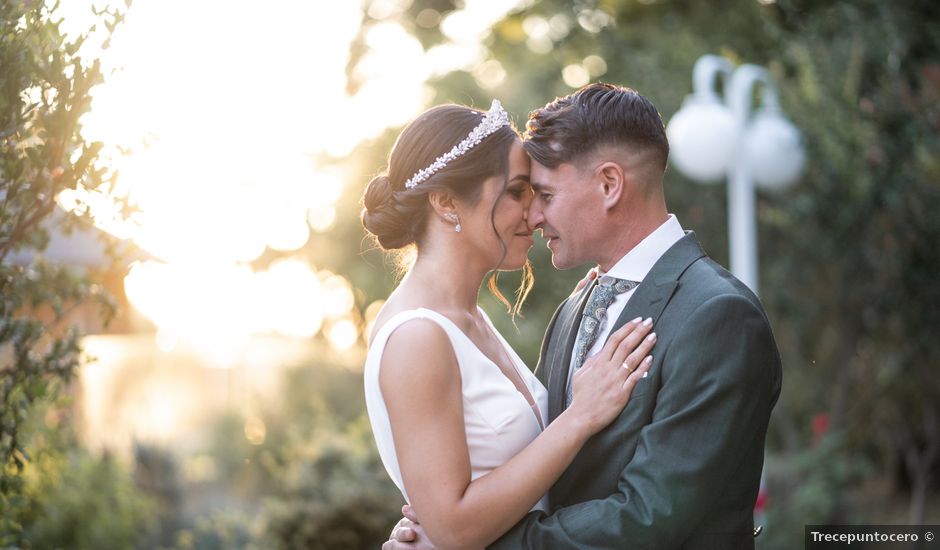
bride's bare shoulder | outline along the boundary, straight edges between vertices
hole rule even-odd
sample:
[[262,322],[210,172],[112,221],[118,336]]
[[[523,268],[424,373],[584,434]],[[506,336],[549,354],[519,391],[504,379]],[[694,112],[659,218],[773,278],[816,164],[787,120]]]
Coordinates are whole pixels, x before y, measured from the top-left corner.
[[435,320],[423,316],[419,316],[395,325],[382,346],[380,362],[381,368],[379,378],[383,392],[409,387],[414,391],[416,384],[439,389],[452,386],[455,379],[459,381],[456,355],[445,328]]
[[390,299],[383,305],[373,321],[368,340],[369,343],[373,342],[379,331],[384,327],[387,322],[396,316],[407,311],[411,311],[419,308],[413,304],[408,303],[402,300],[394,300]]

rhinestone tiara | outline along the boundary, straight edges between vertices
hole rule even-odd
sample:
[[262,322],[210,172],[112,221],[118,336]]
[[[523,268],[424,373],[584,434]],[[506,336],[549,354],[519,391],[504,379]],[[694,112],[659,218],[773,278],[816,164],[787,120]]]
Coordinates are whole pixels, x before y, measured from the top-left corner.
[[509,115],[503,108],[499,100],[493,99],[490,109],[486,113],[483,119],[469,134],[466,138],[456,145],[448,152],[438,158],[427,167],[416,172],[410,179],[405,182],[405,188],[411,189],[429,178],[438,171],[444,168],[448,163],[465,154],[485,138],[497,131],[501,127],[509,125]]

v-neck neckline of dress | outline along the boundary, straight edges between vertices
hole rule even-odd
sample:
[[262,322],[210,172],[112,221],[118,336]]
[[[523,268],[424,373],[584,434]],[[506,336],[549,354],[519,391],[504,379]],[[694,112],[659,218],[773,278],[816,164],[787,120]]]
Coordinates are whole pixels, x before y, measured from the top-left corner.
[[455,328],[473,347],[477,353],[498,370],[505,381],[510,384],[515,391],[526,403],[532,412],[540,428],[544,432],[545,426],[541,411],[529,384],[521,370],[525,365],[520,366],[514,356],[514,352],[509,348],[507,343],[495,328],[483,310],[478,305],[478,310],[481,314],[488,329],[493,335],[509,360],[513,369],[519,377],[521,383],[525,393],[520,390],[493,359],[488,356],[456,323],[445,315],[432,309],[422,307],[416,309],[427,311],[443,318]]

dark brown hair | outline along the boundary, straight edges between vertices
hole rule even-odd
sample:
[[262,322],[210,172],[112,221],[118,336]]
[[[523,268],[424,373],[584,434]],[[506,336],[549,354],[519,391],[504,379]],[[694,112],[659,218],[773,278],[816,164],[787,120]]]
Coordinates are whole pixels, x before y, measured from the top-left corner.
[[656,160],[665,171],[669,148],[662,119],[654,104],[633,89],[599,82],[587,85],[567,96],[559,98],[541,108],[532,111],[526,126],[524,147],[533,160],[549,168],[555,168],[563,163],[574,164],[603,145],[620,145],[651,150],[657,153]]
[[[483,182],[493,176],[503,174],[505,187],[508,183],[508,156],[511,145],[522,138],[512,124],[500,128],[462,155],[448,162],[445,167],[411,189],[405,188],[405,182],[418,171],[426,168],[461,141],[480,123],[485,113],[479,110],[459,105],[441,105],[427,110],[408,125],[398,137],[389,155],[387,173],[376,176],[370,181],[363,195],[361,218],[362,224],[384,250],[397,250],[413,245],[420,248],[426,229],[430,207],[427,195],[433,191],[444,192],[473,206],[479,201]],[[523,284],[517,291],[517,300],[511,311],[516,314],[532,285],[531,269],[527,261],[523,271]],[[496,266],[489,280],[489,289],[508,307],[509,303],[496,287]],[[491,222],[494,233],[498,234],[493,221],[497,200],[491,212]],[[499,238],[505,258],[507,245]]]

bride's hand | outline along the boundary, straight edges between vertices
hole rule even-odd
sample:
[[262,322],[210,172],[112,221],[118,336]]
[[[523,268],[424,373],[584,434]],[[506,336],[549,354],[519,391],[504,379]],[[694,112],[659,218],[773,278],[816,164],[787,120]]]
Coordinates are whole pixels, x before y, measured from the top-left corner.
[[655,343],[656,335],[652,331],[652,319],[642,321],[638,318],[628,323],[612,334],[601,351],[586,361],[573,377],[572,386],[573,395],[570,409],[581,417],[591,434],[598,432],[616,418],[628,401],[634,387],[650,368],[653,358],[649,354]]
[[585,275],[578,283],[573,293],[576,293],[580,291],[588,284],[597,277],[597,267],[590,269]]

